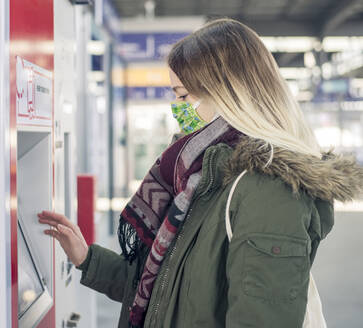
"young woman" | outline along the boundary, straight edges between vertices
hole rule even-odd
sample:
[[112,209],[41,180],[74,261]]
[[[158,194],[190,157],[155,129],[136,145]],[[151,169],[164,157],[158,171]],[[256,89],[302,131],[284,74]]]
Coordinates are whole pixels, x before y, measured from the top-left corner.
[[[181,328],[202,327],[289,328],[302,326],[306,309],[310,270],[320,242],[331,231],[334,221],[333,200],[347,201],[358,195],[363,184],[363,171],[352,159],[321,151],[297,104],[283,79],[273,58],[255,32],[239,22],[228,19],[220,19],[209,23],[174,45],[168,59],[171,82],[177,101],[172,104],[172,112],[185,134],[169,146],[153,165],[135,194],[120,215],[119,237],[122,255],[95,244],[87,246],[78,227],[69,222],[64,215],[45,211],[39,214],[40,222],[55,227],[44,231],[58,240],[72,261],[82,272],[81,283],[123,304],[118,327],[166,327]],[[244,170],[248,171],[236,186],[229,208],[233,238],[228,241],[225,223],[225,211],[228,196],[235,178]]]

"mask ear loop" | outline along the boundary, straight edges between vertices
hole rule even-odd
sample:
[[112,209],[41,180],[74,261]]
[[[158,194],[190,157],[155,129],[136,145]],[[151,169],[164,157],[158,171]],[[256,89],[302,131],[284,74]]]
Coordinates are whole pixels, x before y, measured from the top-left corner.
[[201,117],[197,110],[197,109],[200,105],[202,101],[203,100],[197,100],[192,106],[200,120],[203,121],[204,121]]
[[192,106],[195,110],[198,108],[201,103],[201,100],[197,100]]

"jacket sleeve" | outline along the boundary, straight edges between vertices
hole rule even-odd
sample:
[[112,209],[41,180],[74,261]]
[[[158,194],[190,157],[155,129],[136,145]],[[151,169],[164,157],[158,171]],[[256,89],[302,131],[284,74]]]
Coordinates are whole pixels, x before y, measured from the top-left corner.
[[106,295],[113,300],[120,302],[122,302],[125,290],[125,286],[127,282],[128,264],[122,257],[113,251],[95,244],[90,244],[87,256],[83,263],[75,267],[82,271],[80,283],[88,287]]
[[228,284],[228,308],[226,314],[226,328],[282,328],[287,327],[301,328],[304,320],[307,302],[307,294],[309,282],[310,262],[309,255],[311,248],[310,240],[307,236],[304,226],[299,219],[301,213],[299,207],[295,201],[288,199],[272,199],[277,197],[270,194],[270,196],[250,198],[245,204],[240,204],[238,209],[234,211],[232,223],[233,235],[229,245],[226,263],[226,273]]

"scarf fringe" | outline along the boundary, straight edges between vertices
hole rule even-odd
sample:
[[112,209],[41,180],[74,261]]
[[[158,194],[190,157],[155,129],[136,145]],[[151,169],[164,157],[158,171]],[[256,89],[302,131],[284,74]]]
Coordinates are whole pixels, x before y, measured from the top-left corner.
[[140,240],[137,234],[136,230],[130,223],[126,221],[124,217],[120,213],[118,232],[117,231],[120,246],[122,250],[122,254],[129,263],[131,265],[134,260],[138,257],[138,252],[140,244]]

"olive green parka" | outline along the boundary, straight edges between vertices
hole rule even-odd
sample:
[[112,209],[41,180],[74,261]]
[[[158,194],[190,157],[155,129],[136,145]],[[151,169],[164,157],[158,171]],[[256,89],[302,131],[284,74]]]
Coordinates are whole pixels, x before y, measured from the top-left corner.
[[[194,196],[185,221],[179,230],[165,257],[154,285],[144,325],[145,328],[215,328],[220,327],[237,328],[301,328],[306,310],[309,275],[320,241],[327,236],[334,224],[334,200],[346,201],[357,195],[363,184],[363,171],[352,158],[338,156],[328,152],[324,154],[322,159],[289,151],[275,147],[273,159],[270,165],[266,166],[271,154],[261,141],[245,137],[234,149],[223,143],[211,146],[205,151],[202,168],[202,178]],[[81,283],[123,304],[118,328],[127,328],[129,311],[134,298],[138,281],[134,279],[142,272],[142,266],[135,261],[130,265],[119,254],[92,243],[85,261],[77,268],[82,270]],[[246,168],[247,172],[239,182],[234,192],[230,208],[233,237],[228,241],[225,224],[225,211],[228,194],[235,178]],[[149,250],[142,245],[140,258],[146,259]]]

